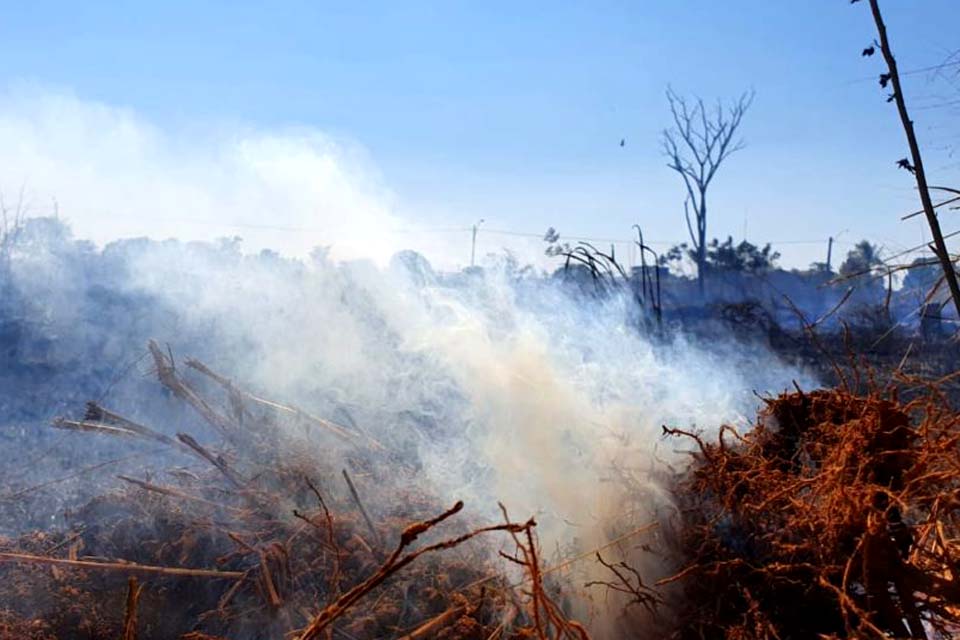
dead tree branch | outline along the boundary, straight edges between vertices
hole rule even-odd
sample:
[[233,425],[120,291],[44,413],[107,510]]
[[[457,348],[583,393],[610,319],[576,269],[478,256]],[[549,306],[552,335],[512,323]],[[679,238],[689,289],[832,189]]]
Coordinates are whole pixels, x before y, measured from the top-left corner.
[[960,316],[960,289],[952,261],[947,249],[935,209],[931,199],[921,153],[912,121],[908,112],[896,60],[893,55],[886,28],[879,6],[879,0],[868,0],[880,40],[880,48],[889,72],[882,76],[881,83],[885,84],[883,79],[887,79],[892,85],[893,95],[901,122],[909,145],[912,163],[901,161],[901,165],[908,169],[914,174],[924,212],[934,240],[935,252],[942,268],[958,314]]

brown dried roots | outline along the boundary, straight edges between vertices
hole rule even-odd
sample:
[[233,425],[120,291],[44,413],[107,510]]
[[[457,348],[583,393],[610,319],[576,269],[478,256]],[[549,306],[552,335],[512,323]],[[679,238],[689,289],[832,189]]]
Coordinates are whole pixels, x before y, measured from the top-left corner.
[[789,393],[769,401],[756,426],[743,437],[727,426],[711,444],[696,434],[666,429],[667,433],[696,440],[695,464],[676,489],[683,511],[677,526],[679,551],[689,562],[661,585],[672,584],[682,626],[674,637],[708,638],[955,637],[960,627],[960,566],[960,417],[932,385],[921,398],[902,404],[893,390],[856,395],[843,390]]

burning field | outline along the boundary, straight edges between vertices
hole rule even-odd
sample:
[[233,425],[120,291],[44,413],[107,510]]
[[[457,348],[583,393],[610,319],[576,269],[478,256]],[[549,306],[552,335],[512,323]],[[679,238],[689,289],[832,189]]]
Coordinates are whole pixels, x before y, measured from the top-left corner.
[[[67,359],[73,374],[22,366],[8,378],[25,391],[5,395],[6,412],[30,410],[37,381],[66,391],[49,423],[22,429],[4,450],[6,493],[0,497],[0,638],[242,639],[279,638],[412,639],[953,637],[960,622],[957,564],[960,416],[951,406],[953,380],[876,372],[864,365],[836,370],[838,386],[827,388],[750,342],[691,343],[680,334],[649,336],[631,326],[630,301],[613,294],[585,302],[559,284],[508,271],[443,278],[409,255],[390,271],[317,259],[312,265],[202,245],[137,243],[86,256],[85,273],[112,274],[85,293],[77,314],[43,330],[60,335],[41,360]],[[43,278],[78,257],[65,246],[32,263],[28,254],[11,271],[26,310],[41,285],[48,300],[74,296],[73,283]],[[81,400],[77,379],[100,380]],[[144,356],[122,367],[119,355],[133,351]],[[146,339],[147,334],[176,336],[169,344]]]
[[[122,485],[90,500],[68,515],[66,528],[30,531],[0,542],[0,632],[4,638],[180,638],[188,640],[223,638],[589,638],[592,632],[623,637],[731,638],[877,637],[949,638],[960,629],[957,553],[960,530],[960,419],[936,384],[903,377],[899,382],[915,399],[899,402],[896,388],[859,394],[847,388],[788,393],[766,400],[757,422],[746,434],[724,426],[715,437],[664,426],[664,436],[694,443],[691,465],[657,474],[674,507],[660,518],[583,553],[548,557],[538,536],[536,518],[513,519],[502,504],[500,520],[484,521],[461,502],[450,505],[419,488],[416,469],[368,434],[256,396],[195,359],[179,363],[154,341],[148,347],[159,384],[198,415],[222,438],[216,447],[205,446],[186,431],[170,436],[90,402],[82,419],[55,421],[57,429],[154,445],[198,464],[169,470],[163,477],[117,475]],[[305,454],[317,439],[343,444],[336,457]],[[4,517],[35,519],[26,500],[5,503]],[[584,582],[574,565],[589,563],[600,577]],[[593,596],[605,602],[591,612],[582,605]]]
[[640,2],[536,6],[525,3],[395,3],[353,7],[323,3],[61,3],[4,12],[0,35],[0,269],[0,640],[945,640],[960,637],[960,284],[956,220],[960,50],[955,46],[956,0],[895,4],[877,0],[838,2]]
[[[503,521],[481,526],[458,514],[465,508],[462,501],[442,509],[439,498],[403,488],[415,474],[370,436],[247,393],[197,361],[185,365],[221,386],[223,407],[204,397],[155,342],[149,347],[161,384],[197,412],[222,436],[225,446],[213,452],[182,431],[174,439],[90,402],[83,420],[58,420],[57,428],[159,444],[200,461],[206,470],[172,472],[173,484],[118,475],[128,488],[95,498],[71,515],[75,531],[31,532],[3,543],[3,582],[0,599],[7,606],[0,623],[5,638],[214,638],[327,637],[336,630],[343,637],[469,638],[512,637],[546,632],[587,637],[583,627],[567,618],[545,589],[533,519],[515,522],[503,510]],[[351,444],[352,453],[339,460],[319,460],[297,454],[290,430],[307,439],[314,430]],[[508,561],[517,566],[518,585],[489,561],[481,537],[501,535],[515,544]],[[386,483],[397,486],[392,491],[359,491]],[[375,523],[369,513],[383,514]],[[338,461],[352,470],[331,466]]]

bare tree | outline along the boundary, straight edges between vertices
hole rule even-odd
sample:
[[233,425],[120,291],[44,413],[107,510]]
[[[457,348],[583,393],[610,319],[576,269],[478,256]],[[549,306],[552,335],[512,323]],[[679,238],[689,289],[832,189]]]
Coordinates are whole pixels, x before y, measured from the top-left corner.
[[[708,108],[700,97],[690,102],[668,88],[667,95],[674,126],[664,130],[662,138],[664,151],[669,160],[668,166],[682,176],[686,191],[684,206],[687,227],[692,243],[692,251],[697,267],[700,295],[704,296],[706,268],[707,191],[720,166],[730,155],[744,147],[743,139],[734,140],[738,129],[754,98],[754,92],[746,92],[730,105],[726,106],[719,100],[713,108]],[[696,222],[691,221],[691,208]]]

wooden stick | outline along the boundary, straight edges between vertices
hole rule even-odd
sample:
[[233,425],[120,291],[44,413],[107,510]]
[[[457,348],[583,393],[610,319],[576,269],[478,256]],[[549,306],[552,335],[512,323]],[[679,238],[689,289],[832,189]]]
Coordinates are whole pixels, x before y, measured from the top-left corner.
[[443,612],[437,616],[421,625],[407,635],[402,636],[399,640],[420,640],[432,634],[456,620],[466,612],[467,606],[455,606]]
[[112,424],[136,433],[146,438],[175,447],[183,447],[176,440],[151,428],[128,419],[121,415],[109,410],[94,402],[88,402],[85,415],[83,420],[100,424]]
[[222,386],[229,392],[238,393],[244,398],[277,411],[293,415],[313,423],[327,430],[342,439],[353,441],[362,436],[366,438],[373,447],[379,450],[386,449],[380,442],[365,434],[357,433],[331,421],[312,415],[296,407],[285,405],[259,397],[247,391],[237,388],[230,379],[215,372],[201,362],[195,359],[187,359],[185,365],[209,377]]
[[137,640],[137,609],[139,600],[143,587],[138,585],[136,577],[130,576],[129,578],[123,632],[120,640]]
[[51,426],[58,429],[83,432],[97,433],[125,437],[137,438],[143,436],[133,431],[119,426],[109,425],[87,421],[75,421],[62,418],[56,418],[51,422]]
[[222,504],[182,492],[174,488],[155,484],[130,477],[122,475],[115,476],[122,480],[138,486],[146,490],[162,494],[167,496],[179,498],[208,505],[217,508],[224,509],[240,513],[245,513],[245,510],[227,505]]
[[270,604],[275,608],[280,608],[283,602],[274,584],[270,571],[266,553],[261,549],[257,551],[260,560],[261,576]]
[[164,354],[156,341],[150,340],[147,345],[154,360],[158,376],[162,384],[169,389],[178,397],[190,404],[204,419],[218,430],[227,440],[236,440],[236,429],[234,424],[227,418],[216,411],[184,380],[177,373],[171,356]]
[[109,424],[88,419],[77,421],[58,417],[51,422],[52,427],[64,430],[89,433],[94,433],[159,442],[195,456],[196,452],[183,444],[162,434],[154,432],[145,427],[141,427],[144,431],[131,427],[137,423]]
[[0,552],[0,562],[4,561],[18,563],[44,564],[87,569],[115,571],[126,571],[132,573],[144,573],[184,577],[203,577],[229,579],[242,579],[246,572],[157,566],[139,564],[121,561],[105,562],[81,560],[71,560],[11,552]]
[[382,540],[380,535],[364,507],[361,501],[358,493],[346,469],[342,469],[342,474],[348,486],[351,495],[362,515],[378,546],[382,548]]
[[178,433],[177,437],[179,441],[186,445],[206,460],[215,467],[237,488],[241,488],[243,484],[242,480],[230,469],[222,459],[212,454],[203,447],[192,437],[188,434],[184,433]]

